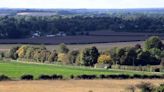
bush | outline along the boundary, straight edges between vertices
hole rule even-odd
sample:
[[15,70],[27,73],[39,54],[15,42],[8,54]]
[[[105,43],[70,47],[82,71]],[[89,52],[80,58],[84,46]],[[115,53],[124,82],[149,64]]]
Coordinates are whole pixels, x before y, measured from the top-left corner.
[[0,81],[3,81],[10,80],[10,78],[8,76],[4,75],[0,75]]
[[119,75],[117,75],[119,79],[127,79],[131,77],[129,75],[121,74]]
[[33,80],[34,79],[33,75],[23,75],[22,77],[21,75],[21,80]]
[[145,79],[150,78],[148,75],[142,75],[142,79]]
[[119,78],[118,77],[117,75],[107,75],[106,78],[115,79]]
[[76,76],[76,79],[96,79],[98,77],[95,75],[87,75],[83,74],[85,75],[80,75]]
[[102,74],[100,75],[99,76],[100,79],[105,79],[107,77],[103,74]]
[[155,89],[155,92],[164,92],[164,84],[161,84],[160,86]]
[[48,75],[40,75],[38,79],[41,80],[52,80],[52,77]]
[[141,82],[141,83],[136,85],[136,87],[140,89],[141,91],[142,92],[153,92],[154,88],[154,85],[150,84],[152,83]]
[[70,79],[74,79],[75,77],[76,76],[72,75],[71,74]]
[[57,75],[55,74],[50,77],[54,80],[63,79],[63,76],[61,75]]
[[134,86],[131,85],[127,87],[125,91],[126,92],[135,92],[136,89],[135,86]]
[[160,68],[156,68],[155,67],[154,72],[160,72]]

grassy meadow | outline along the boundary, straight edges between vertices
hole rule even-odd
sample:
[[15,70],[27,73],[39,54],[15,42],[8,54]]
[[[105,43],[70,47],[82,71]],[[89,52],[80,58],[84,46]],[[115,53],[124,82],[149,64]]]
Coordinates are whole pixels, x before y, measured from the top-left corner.
[[35,76],[33,77],[37,78],[39,75],[44,74],[52,75],[53,74],[60,74],[64,76],[64,78],[69,78],[69,76],[73,74],[74,75],[89,74],[87,75],[92,74],[98,75],[103,74],[126,74],[130,75],[137,74],[142,74],[140,75],[144,74],[148,75],[155,74],[163,74],[161,73],[145,72],[141,71],[143,72],[136,71],[122,70],[116,70],[110,69],[112,70],[100,69],[96,69],[87,67],[71,66],[65,65],[43,64],[35,64],[29,63],[13,62],[5,61],[1,61],[0,64],[0,75],[2,75],[3,74],[8,76],[12,78],[13,79],[19,79],[20,77],[21,76],[25,74],[31,74]]

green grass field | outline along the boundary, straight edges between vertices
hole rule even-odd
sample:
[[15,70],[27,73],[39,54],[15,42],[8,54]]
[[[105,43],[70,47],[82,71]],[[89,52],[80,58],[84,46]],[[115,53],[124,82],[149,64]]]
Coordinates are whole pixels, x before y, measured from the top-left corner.
[[37,64],[25,63],[4,61],[2,62],[1,60],[0,65],[0,75],[3,74],[8,76],[12,78],[13,79],[19,79],[20,77],[21,76],[25,74],[31,74],[35,76],[36,79],[39,75],[44,74],[52,75],[53,74],[60,74],[64,76],[66,78],[67,78],[71,75],[73,74],[73,75],[90,74],[94,74],[98,75],[103,74],[126,74],[130,75],[137,74],[142,74],[140,75],[144,74],[148,75],[155,74],[163,74],[161,73],[142,72],[136,71],[114,70],[97,69],[82,67],[81,68],[76,66],[77,67],[71,66],[60,65],[48,64]]

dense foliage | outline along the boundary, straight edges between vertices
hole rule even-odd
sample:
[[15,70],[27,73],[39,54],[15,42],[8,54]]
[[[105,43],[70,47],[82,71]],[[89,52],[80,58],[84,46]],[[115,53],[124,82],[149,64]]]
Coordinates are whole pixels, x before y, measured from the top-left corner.
[[133,13],[128,13],[130,14],[123,13],[119,13],[121,14],[114,14],[103,16],[96,16],[92,15],[88,16],[73,16],[69,17],[57,16],[1,16],[0,19],[0,38],[20,38],[31,37],[35,34],[42,36],[49,35],[54,35],[58,33],[59,32],[63,32],[67,34],[68,35],[77,35],[85,33],[89,31],[102,30],[108,30],[121,31],[140,32],[164,32],[164,16],[161,15],[163,14],[157,13],[150,14],[138,13],[139,14]]
[[[110,48],[110,50],[103,51],[99,51],[95,46],[83,49],[84,50],[72,50],[70,51],[68,47],[64,44],[60,44],[57,51],[55,47],[53,51],[49,51],[45,46],[37,46],[27,45],[17,46],[12,48],[7,52],[3,53],[3,52],[0,53],[1,55],[1,59],[6,58],[23,61],[37,62],[48,63],[59,63],[66,64],[90,66],[94,66],[95,64],[99,64],[118,65],[123,65],[136,66],[155,65],[159,65],[163,66],[164,60],[164,46],[162,42],[158,37],[154,36],[146,40],[144,44],[144,48],[141,47],[141,45],[137,44],[133,47],[129,47],[117,48],[119,47]],[[160,71],[159,69],[157,70],[153,70],[156,71]],[[155,42],[154,40],[155,38]]]

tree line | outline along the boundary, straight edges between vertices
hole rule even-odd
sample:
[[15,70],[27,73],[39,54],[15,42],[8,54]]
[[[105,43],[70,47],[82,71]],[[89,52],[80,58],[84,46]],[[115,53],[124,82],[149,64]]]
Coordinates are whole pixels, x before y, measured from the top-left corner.
[[105,51],[99,51],[95,46],[93,47],[86,48],[82,50],[69,50],[69,48],[64,44],[60,44],[58,48],[54,49],[53,51],[49,51],[45,46],[39,46],[25,45],[13,47],[8,51],[4,53],[1,52],[0,55],[1,59],[6,58],[23,61],[33,62],[50,63],[58,63],[75,65],[92,66],[96,65],[94,64],[99,64],[118,65],[123,65],[138,66],[153,65],[157,65],[161,64],[164,65],[163,59],[164,55],[164,46],[162,42],[159,37],[155,36],[153,36],[146,40],[143,47],[142,48],[140,44],[137,44],[133,47],[125,47],[121,48],[115,47]]
[[63,32],[67,34],[68,35],[81,35],[85,33],[86,32],[98,30],[110,30],[117,31],[136,32],[164,32],[164,16],[161,16],[163,15],[157,13],[153,14],[134,14],[132,13],[128,14],[125,13],[121,14],[114,14],[102,16],[91,15],[87,16],[82,15],[80,16],[32,16],[0,16],[0,38],[25,38],[32,37],[33,34],[37,33],[42,36],[49,35],[53,35],[58,33],[59,32]]

